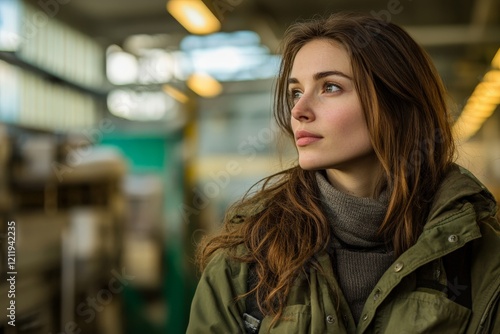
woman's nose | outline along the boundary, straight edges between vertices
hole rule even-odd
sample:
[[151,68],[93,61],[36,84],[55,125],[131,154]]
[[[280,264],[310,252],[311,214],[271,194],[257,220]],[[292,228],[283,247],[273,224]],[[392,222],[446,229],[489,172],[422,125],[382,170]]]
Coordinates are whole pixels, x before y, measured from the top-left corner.
[[292,117],[299,121],[304,122],[309,122],[314,120],[314,113],[312,107],[312,103],[311,98],[303,94],[293,107],[291,111]]

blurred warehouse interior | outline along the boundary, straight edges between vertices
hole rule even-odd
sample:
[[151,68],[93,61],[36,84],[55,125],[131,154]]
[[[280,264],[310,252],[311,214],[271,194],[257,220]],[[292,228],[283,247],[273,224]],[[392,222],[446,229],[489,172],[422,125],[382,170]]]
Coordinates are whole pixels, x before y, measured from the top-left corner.
[[9,326],[5,315],[0,322],[0,333],[183,333],[187,323],[190,301],[198,278],[193,263],[194,246],[202,235],[217,228],[228,205],[239,197],[258,180],[293,163],[295,151],[281,140],[271,119],[273,81],[279,64],[278,45],[287,25],[297,20],[344,10],[367,12],[402,25],[431,55],[449,92],[459,147],[459,163],[472,170],[500,200],[500,0],[327,0],[290,2],[285,0],[104,0],[0,0],[0,138],[1,278],[0,283],[1,309],[7,309],[7,228],[5,222],[16,221],[17,288],[16,293],[16,327]]

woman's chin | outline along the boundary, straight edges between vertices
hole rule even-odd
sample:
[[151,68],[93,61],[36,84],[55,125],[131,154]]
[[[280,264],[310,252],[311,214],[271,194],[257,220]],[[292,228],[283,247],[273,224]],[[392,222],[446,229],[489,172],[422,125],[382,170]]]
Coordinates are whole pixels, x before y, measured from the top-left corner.
[[325,169],[320,164],[309,161],[300,161],[299,159],[299,166],[304,170],[314,170]]

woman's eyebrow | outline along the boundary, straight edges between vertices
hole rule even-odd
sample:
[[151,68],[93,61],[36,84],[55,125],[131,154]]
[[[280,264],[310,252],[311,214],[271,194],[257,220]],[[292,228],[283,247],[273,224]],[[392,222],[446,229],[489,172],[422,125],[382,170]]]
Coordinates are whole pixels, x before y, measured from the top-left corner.
[[[316,81],[329,76],[340,76],[350,80],[352,80],[352,78],[348,75],[340,71],[333,70],[331,71],[324,71],[316,73],[313,75],[313,79]],[[292,77],[288,79],[288,84],[294,84],[299,83],[299,80],[295,78]]]

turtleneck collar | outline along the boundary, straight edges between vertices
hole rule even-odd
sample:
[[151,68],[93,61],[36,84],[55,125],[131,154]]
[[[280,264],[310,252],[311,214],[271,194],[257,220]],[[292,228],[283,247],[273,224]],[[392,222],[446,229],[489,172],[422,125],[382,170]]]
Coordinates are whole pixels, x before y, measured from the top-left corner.
[[320,196],[326,216],[332,226],[334,237],[334,248],[340,247],[349,249],[362,251],[378,249],[380,251],[386,251],[384,240],[377,236],[378,230],[385,216],[387,210],[388,200],[387,192],[383,191],[378,199],[359,197],[353,196],[340,191],[333,187],[322,172],[317,172],[316,177],[320,192]]

